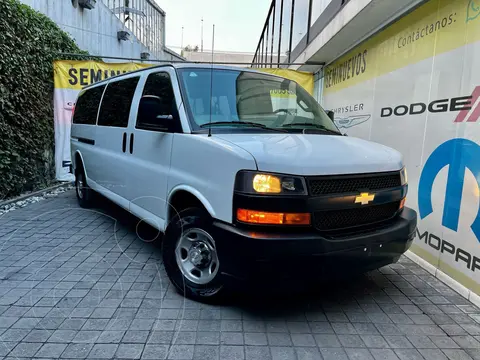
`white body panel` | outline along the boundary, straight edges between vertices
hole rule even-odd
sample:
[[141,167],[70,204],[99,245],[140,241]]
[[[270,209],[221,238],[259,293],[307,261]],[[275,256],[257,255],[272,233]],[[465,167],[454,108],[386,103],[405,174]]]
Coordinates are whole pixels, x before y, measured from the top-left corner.
[[257,134],[253,135],[245,134],[223,134],[219,137],[241,147],[253,155],[260,171],[276,172],[288,174],[305,175],[324,175],[358,173],[378,172],[400,170],[402,166],[402,157],[400,153],[388,147],[356,138],[337,136],[306,134]]
[[[168,213],[171,200],[177,191],[185,191],[196,197],[213,217],[228,223],[232,222],[233,196],[236,174],[241,170],[255,170],[296,175],[319,175],[382,172],[399,170],[403,167],[401,153],[381,145],[350,137],[315,134],[272,133],[265,132],[228,134],[217,132],[212,128],[212,135],[192,132],[183,104],[182,97],[174,68],[166,66],[159,68],[154,68],[108,80],[110,82],[134,76],[141,76],[132,102],[128,127],[124,128],[72,125],[72,135],[82,137],[87,131],[90,138],[94,137],[95,145],[83,144],[72,139],[71,146],[73,160],[77,151],[83,157],[88,185],[151,225],[163,231],[173,215]],[[156,72],[167,72],[170,77],[183,133],[143,130],[136,128],[138,107],[148,75]],[[126,131],[127,137],[126,151],[122,152],[122,138]],[[133,148],[130,154],[130,134],[134,135]]]

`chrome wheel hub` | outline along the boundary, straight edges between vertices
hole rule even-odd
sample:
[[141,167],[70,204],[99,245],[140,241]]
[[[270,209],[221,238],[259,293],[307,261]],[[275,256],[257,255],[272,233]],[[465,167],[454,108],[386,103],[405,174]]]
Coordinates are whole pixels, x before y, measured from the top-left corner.
[[78,175],[77,184],[77,193],[79,198],[82,199],[83,199],[84,184],[82,175]]
[[190,281],[199,285],[206,284],[213,280],[218,273],[219,263],[214,241],[210,234],[203,230],[198,228],[193,228],[184,232],[179,239],[175,252],[177,264],[183,275]]

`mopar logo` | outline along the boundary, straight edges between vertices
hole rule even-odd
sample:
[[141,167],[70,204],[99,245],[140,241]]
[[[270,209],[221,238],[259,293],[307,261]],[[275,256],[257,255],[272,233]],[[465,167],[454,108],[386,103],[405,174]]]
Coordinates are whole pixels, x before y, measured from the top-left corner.
[[[458,138],[447,141],[434,150],[428,159],[424,167],[419,181],[418,194],[418,202],[420,218],[423,219],[433,212],[432,203],[432,188],[434,181],[438,174],[445,166],[449,165],[443,215],[442,225],[456,232],[458,228],[465,172],[467,168],[474,176],[477,181],[477,186],[480,186],[480,146],[471,140]],[[477,208],[477,214],[475,220],[470,227],[480,243],[480,212]]]
[[335,118],[334,122],[338,128],[349,128],[360,124],[365,122],[370,119],[371,115],[354,115],[350,116],[337,118]]

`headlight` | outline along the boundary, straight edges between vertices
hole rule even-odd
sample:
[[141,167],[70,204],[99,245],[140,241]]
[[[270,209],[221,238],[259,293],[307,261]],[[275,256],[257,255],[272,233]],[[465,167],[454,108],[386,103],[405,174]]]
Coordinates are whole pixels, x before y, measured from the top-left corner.
[[407,175],[407,171],[405,167],[404,166],[400,172],[401,182],[401,184],[402,186],[407,184],[408,182]]
[[266,173],[253,171],[240,171],[237,175],[235,186],[235,191],[253,194],[269,194],[292,195],[306,195],[307,191],[304,178],[302,177],[286,175]]

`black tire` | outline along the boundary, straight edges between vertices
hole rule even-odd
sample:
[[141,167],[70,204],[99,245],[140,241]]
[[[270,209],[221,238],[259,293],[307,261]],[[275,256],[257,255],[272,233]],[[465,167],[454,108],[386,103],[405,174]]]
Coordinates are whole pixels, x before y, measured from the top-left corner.
[[83,168],[83,166],[81,166],[75,170],[75,188],[78,204],[83,208],[88,208],[92,207],[93,203],[93,190],[88,186]]
[[219,265],[215,277],[209,282],[205,284],[198,284],[193,282],[186,278],[180,269],[176,259],[176,249],[182,235],[186,233],[189,229],[200,229],[212,236],[212,220],[209,214],[205,210],[197,208],[188,208],[175,215],[172,220],[168,225],[162,243],[162,256],[166,272],[170,280],[177,290],[181,295],[193,300],[205,303],[216,303],[224,299],[226,292],[221,271],[221,259],[218,259]]

